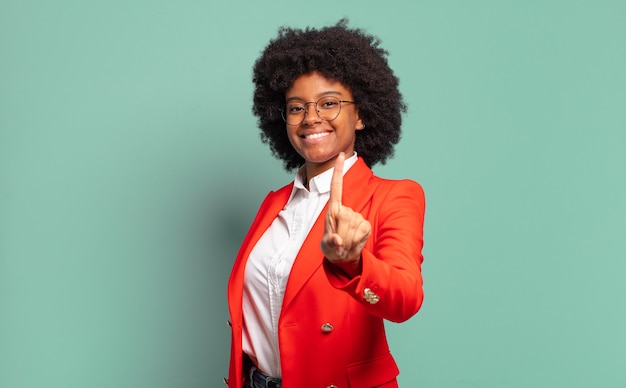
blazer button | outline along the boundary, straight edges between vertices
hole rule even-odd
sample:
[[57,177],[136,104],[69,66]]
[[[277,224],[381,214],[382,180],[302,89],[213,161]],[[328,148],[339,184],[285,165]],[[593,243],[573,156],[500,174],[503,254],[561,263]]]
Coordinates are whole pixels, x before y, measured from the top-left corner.
[[227,322],[227,324],[231,329],[232,327],[232,323],[229,319]]
[[369,288],[365,288],[364,291],[363,296],[366,301],[371,304],[375,304],[378,303],[380,299],[378,295],[377,295]]
[[333,331],[334,329],[333,325],[329,323],[324,323],[321,327],[321,332],[325,334],[327,334]]
[[334,385],[330,385],[326,388],[336,388],[338,387]]
[[228,386],[228,382],[229,382],[227,378],[223,378],[223,383],[227,386]]

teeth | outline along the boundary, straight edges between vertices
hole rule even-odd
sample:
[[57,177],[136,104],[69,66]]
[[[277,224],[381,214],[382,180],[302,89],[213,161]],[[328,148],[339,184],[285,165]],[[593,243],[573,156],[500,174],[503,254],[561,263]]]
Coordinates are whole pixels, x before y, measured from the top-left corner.
[[329,133],[327,132],[323,132],[319,133],[311,134],[305,136],[306,139],[314,139],[321,138],[327,136],[328,136]]

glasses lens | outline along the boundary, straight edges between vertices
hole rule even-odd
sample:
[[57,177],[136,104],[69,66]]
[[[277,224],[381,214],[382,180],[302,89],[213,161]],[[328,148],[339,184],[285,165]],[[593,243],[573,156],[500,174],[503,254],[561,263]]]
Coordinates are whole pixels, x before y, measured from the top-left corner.
[[286,106],[283,112],[283,118],[287,124],[292,125],[298,125],[304,120],[306,108],[304,104],[297,102],[289,102]]
[[[328,121],[332,121],[339,115],[341,108],[341,101],[335,97],[323,97],[315,103],[315,108],[318,115],[321,119]],[[306,105],[314,103],[290,102],[286,104],[284,111],[281,111],[283,118],[288,125],[298,125],[302,123],[306,117],[307,111]]]
[[340,100],[334,97],[324,97],[317,101],[317,105],[318,113],[321,118],[325,120],[330,121],[334,120],[339,114],[341,106]]

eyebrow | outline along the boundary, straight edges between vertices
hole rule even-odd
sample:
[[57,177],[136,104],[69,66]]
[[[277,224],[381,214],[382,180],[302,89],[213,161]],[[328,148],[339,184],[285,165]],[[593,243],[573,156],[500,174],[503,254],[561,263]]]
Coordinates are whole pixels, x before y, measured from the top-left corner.
[[[330,95],[342,96],[342,93],[338,91],[330,90],[331,91],[326,91],[321,93],[316,96],[316,100],[317,99]],[[297,96],[293,96],[293,97],[288,98],[287,97],[286,102],[295,101],[304,101],[305,99],[301,97]]]

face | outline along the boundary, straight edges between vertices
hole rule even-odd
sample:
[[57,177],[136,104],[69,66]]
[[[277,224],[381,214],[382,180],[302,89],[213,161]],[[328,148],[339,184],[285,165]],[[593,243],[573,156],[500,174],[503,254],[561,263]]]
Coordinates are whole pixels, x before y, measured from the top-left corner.
[[[364,127],[358,113],[358,109],[354,103],[341,103],[341,109],[339,115],[331,121],[324,120],[316,113],[315,104],[306,104],[306,110],[304,121],[298,125],[286,125],[288,137],[293,147],[305,160],[305,166],[308,179],[334,166],[334,161],[340,152],[344,152],[347,158],[353,154],[356,132]],[[321,97],[332,96],[342,100],[354,101],[351,91],[341,83],[327,78],[317,72],[300,75],[294,82],[292,86],[286,93],[286,103],[293,102],[305,103],[318,101]]]

